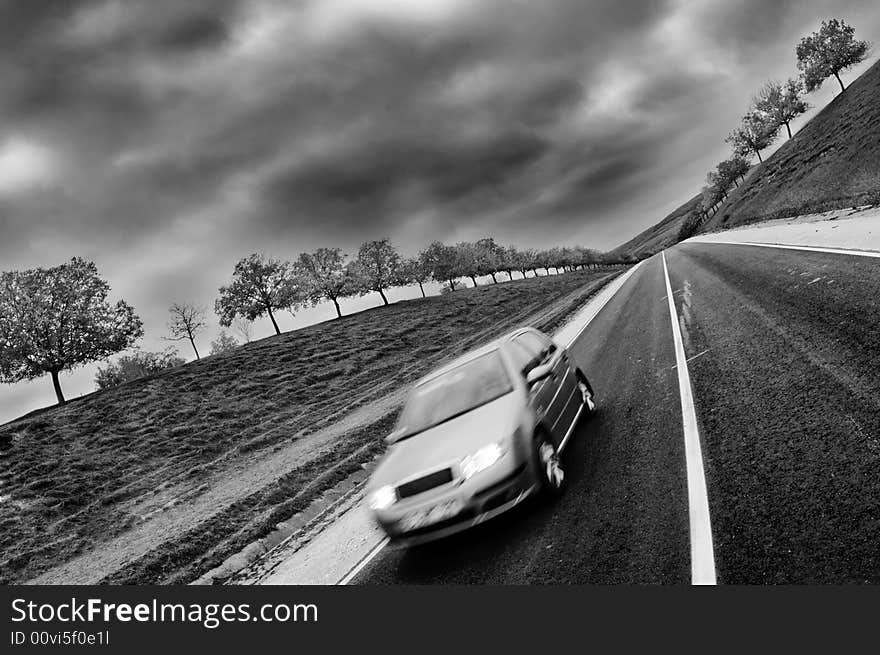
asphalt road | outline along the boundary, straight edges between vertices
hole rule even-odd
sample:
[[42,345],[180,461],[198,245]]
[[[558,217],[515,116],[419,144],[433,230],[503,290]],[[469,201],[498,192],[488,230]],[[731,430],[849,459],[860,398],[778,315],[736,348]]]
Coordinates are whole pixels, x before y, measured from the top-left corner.
[[[874,258],[716,244],[683,244],[667,252],[666,257],[688,364],[702,443],[718,583],[880,583],[880,345],[880,264]],[[559,500],[531,500],[510,513],[452,538],[406,551],[384,550],[359,573],[353,584],[540,583],[690,583],[689,526],[683,431],[671,323],[660,256],[645,262],[574,343],[571,351],[593,382],[601,404],[597,415],[580,425],[565,454],[567,491]]]

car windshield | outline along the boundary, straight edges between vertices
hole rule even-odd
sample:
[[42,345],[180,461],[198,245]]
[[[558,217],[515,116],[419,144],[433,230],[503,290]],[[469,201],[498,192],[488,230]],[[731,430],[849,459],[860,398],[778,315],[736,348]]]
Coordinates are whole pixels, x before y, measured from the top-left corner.
[[491,351],[452,369],[415,387],[398,420],[400,438],[408,437],[461,415],[512,391],[512,386],[497,351]]

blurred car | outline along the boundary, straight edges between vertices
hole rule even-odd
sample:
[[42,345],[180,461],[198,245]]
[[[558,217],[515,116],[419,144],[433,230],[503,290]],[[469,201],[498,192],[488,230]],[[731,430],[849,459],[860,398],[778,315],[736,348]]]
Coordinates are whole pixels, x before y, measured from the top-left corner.
[[594,390],[564,348],[534,328],[521,328],[438,369],[416,383],[399,416],[395,430],[385,440],[391,445],[367,485],[367,500],[375,519],[396,546],[414,545],[458,532],[505,512],[536,492],[560,494],[565,482],[560,457],[581,416],[595,411]]

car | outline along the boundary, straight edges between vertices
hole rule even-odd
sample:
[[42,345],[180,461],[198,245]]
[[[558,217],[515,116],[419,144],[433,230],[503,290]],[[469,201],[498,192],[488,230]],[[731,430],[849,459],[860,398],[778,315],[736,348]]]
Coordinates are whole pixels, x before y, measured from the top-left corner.
[[535,328],[525,327],[514,331],[435,370],[414,385],[400,413],[394,431],[385,438],[390,446],[366,485],[366,499],[375,520],[394,546],[404,547],[431,541],[466,529],[506,512],[533,494],[560,495],[566,478],[560,458],[580,418],[596,411],[594,390],[566,349]]

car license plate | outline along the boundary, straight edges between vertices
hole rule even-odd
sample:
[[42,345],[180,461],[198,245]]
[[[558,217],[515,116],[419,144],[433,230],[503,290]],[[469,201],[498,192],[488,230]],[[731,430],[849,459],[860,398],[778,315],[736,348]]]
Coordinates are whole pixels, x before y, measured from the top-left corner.
[[451,499],[431,507],[411,512],[405,516],[400,522],[401,528],[405,531],[409,531],[434,524],[457,515],[461,510],[461,503],[456,499]]

